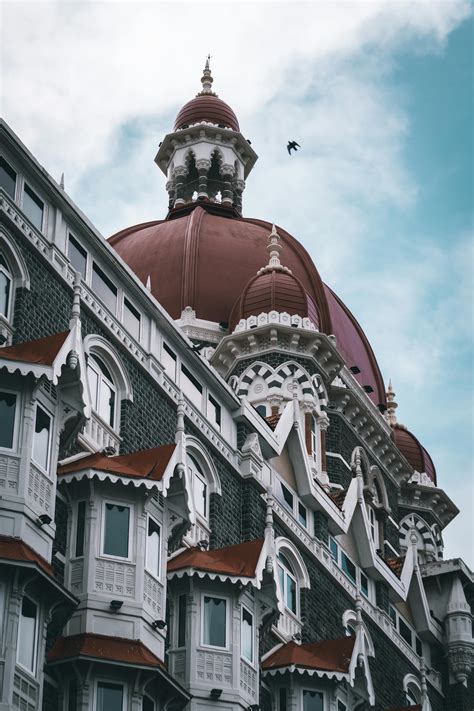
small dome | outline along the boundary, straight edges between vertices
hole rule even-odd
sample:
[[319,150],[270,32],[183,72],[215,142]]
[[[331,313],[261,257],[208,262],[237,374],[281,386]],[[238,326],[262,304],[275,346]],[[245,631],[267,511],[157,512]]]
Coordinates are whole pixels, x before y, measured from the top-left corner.
[[437,481],[436,469],[430,455],[415,436],[411,432],[398,423],[393,425],[393,438],[398,448],[402,454],[415,471],[426,474],[432,482],[436,485]]
[[174,132],[200,122],[208,122],[224,128],[229,128],[237,132],[240,130],[237,118],[233,110],[223,101],[215,95],[211,94],[200,94],[191,100],[182,107],[177,116],[174,127]]
[[248,282],[243,292],[232,309],[229,326],[231,331],[235,328],[240,319],[245,319],[252,315],[257,316],[261,313],[269,313],[270,311],[285,312],[291,315],[297,315],[310,318],[317,328],[319,324],[319,317],[316,305],[306,292],[300,280],[291,274],[277,270],[271,270],[257,275]]

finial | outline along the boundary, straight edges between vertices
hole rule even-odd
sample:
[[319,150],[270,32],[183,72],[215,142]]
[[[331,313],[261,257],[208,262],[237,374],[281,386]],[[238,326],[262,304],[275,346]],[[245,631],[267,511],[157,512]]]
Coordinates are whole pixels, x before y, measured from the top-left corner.
[[257,274],[261,274],[270,271],[276,270],[291,274],[291,270],[281,264],[279,255],[283,247],[280,243],[280,237],[276,229],[275,223],[274,225],[273,223],[271,232],[268,239],[267,251],[269,252],[269,260],[268,264],[257,272]]
[[64,172],[62,172],[59,185],[62,190],[64,190],[65,185],[64,180]]
[[211,73],[210,66],[210,60],[211,56],[212,55],[208,54],[203,72],[201,79],[202,89],[197,96],[204,95],[210,95],[217,96],[212,90],[212,86],[213,80]]
[[82,278],[81,272],[77,271],[76,270],[74,279],[73,302],[71,312],[71,317],[69,325],[71,329],[79,323],[80,319],[81,286],[81,282]]
[[149,291],[151,291],[151,275],[148,275],[146,282],[146,289]]
[[397,417],[395,412],[398,407],[398,404],[395,400],[396,395],[393,389],[391,379],[389,381],[388,388],[386,393],[387,401],[387,410],[385,414],[385,417],[388,423],[393,427],[397,422]]

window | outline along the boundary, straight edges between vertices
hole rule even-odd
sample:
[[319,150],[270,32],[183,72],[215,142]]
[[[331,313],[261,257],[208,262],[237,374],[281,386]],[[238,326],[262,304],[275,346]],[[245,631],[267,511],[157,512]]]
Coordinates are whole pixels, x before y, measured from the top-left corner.
[[110,503],[106,503],[104,513],[103,554],[118,557],[129,558],[129,539],[130,517],[130,509],[128,506]]
[[15,441],[15,430],[17,402],[17,395],[6,391],[0,391],[0,448],[13,449]]
[[298,502],[298,517],[299,523],[305,527],[306,529],[307,525],[307,510],[301,502]]
[[281,552],[278,556],[278,571],[280,588],[286,608],[288,609],[296,615],[297,613],[297,582],[291,566],[288,560]]
[[403,620],[399,615],[398,620],[398,630],[402,638],[411,646],[413,645],[412,638],[412,632],[410,628]]
[[37,620],[38,612],[37,605],[28,598],[23,597],[18,632],[17,662],[34,674],[36,661],[37,633]]
[[368,598],[369,596],[369,582],[367,576],[361,572],[360,573],[360,588],[363,595]]
[[282,503],[293,513],[294,498],[290,490],[281,482],[279,482],[280,494],[279,498]]
[[85,519],[86,503],[85,501],[79,501],[77,505],[77,514],[76,531],[75,552],[75,556],[79,557],[83,556],[84,552]]
[[97,711],[123,711],[124,693],[124,689],[122,685],[99,682],[97,689]]
[[369,526],[370,536],[375,545],[378,546],[377,527],[377,522],[374,509],[370,506],[368,506],[368,512]]
[[389,605],[389,615],[392,623],[400,635],[407,644],[420,656],[423,654],[423,647],[422,642],[414,630],[400,614],[393,605]]
[[16,173],[6,161],[2,158],[0,158],[0,187],[4,189],[7,194],[14,200],[15,199],[16,183]]
[[130,302],[127,298],[124,298],[123,315],[123,321],[124,325],[131,335],[138,341],[140,336],[141,316],[137,310]]
[[92,288],[95,293],[105,304],[115,315],[116,310],[117,294],[117,288],[109,278],[96,263],[94,263],[92,273]]
[[259,415],[263,418],[265,418],[267,413],[267,408],[266,406],[261,404],[262,405],[259,405],[255,406],[255,409]]
[[244,659],[253,664],[254,651],[253,653],[254,645],[253,616],[251,612],[244,607],[241,607],[241,654]]
[[337,703],[337,711],[347,711],[347,705],[343,702],[340,700],[338,700]]
[[204,475],[193,457],[189,457],[190,463],[190,467],[196,511],[202,518],[207,519],[208,517],[208,486]]
[[318,427],[316,422],[316,418],[312,415],[311,430],[311,451],[312,457],[316,460],[318,452],[318,446],[319,434]]
[[176,378],[176,367],[177,359],[176,355],[164,341],[162,344],[162,363],[165,371],[174,381]]
[[109,371],[102,360],[90,353],[88,361],[87,371],[92,404],[94,411],[109,425],[113,428],[115,424],[116,406],[116,388]]
[[279,690],[279,711],[286,711],[288,710],[287,701],[287,689],[283,687],[282,686]]
[[348,557],[342,550],[341,552],[341,568],[344,572],[355,585],[356,583],[356,566]]
[[72,235],[69,235],[68,246],[68,256],[74,269],[80,273],[84,277],[86,276],[87,260],[87,252],[78,242]]
[[77,711],[77,683],[75,679],[72,679],[68,685],[68,700],[67,711]]
[[35,426],[33,438],[33,453],[32,458],[43,470],[47,471],[49,467],[52,417],[39,405],[36,405]]
[[222,648],[227,647],[226,628],[226,599],[204,596],[203,601],[203,645]]
[[371,600],[372,590],[372,584],[367,576],[362,571],[349,557],[341,548],[333,537],[330,536],[329,543],[331,555],[335,563],[344,573],[354,585],[359,586],[361,592],[367,599]]
[[0,251],[0,315],[3,315],[7,319],[9,319],[12,293],[12,275],[9,266],[4,256]]
[[186,627],[187,605],[186,595],[180,595],[178,599],[178,616],[177,639],[177,647],[184,647],[186,644]]
[[315,691],[303,690],[303,702],[302,711],[324,711],[324,700],[322,692]]
[[25,184],[24,188],[22,210],[34,226],[41,231],[43,224],[44,208],[44,204],[28,185]]
[[154,519],[149,516],[148,519],[147,538],[146,545],[146,569],[156,577],[159,577],[160,573],[160,526]]
[[199,408],[201,408],[202,402],[202,386],[186,366],[182,365],[181,368],[182,376],[181,381],[181,385],[184,392],[195,405]]
[[330,537],[330,547],[331,555],[335,562],[338,563],[339,559],[339,547],[334,538]]
[[209,394],[208,417],[214,421],[219,429],[221,425],[221,407],[213,397]]

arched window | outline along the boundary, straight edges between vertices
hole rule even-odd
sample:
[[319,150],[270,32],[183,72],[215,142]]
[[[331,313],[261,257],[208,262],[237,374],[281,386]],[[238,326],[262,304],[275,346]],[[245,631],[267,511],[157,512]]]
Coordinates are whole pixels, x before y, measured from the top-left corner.
[[117,418],[117,388],[110,372],[103,360],[92,352],[89,356],[87,369],[92,409],[113,429],[115,429]]
[[372,488],[372,499],[371,503],[367,504],[367,512],[368,516],[370,537],[374,543],[376,549],[380,547],[380,537],[379,524],[376,513],[376,509],[380,508],[381,504],[380,488],[376,479],[374,478]]
[[195,458],[191,456],[188,456],[188,465],[193,492],[196,513],[207,522],[209,517],[209,487],[207,479],[201,468]]
[[410,706],[415,706],[422,703],[422,699],[421,686],[417,678],[413,674],[409,674],[404,677],[403,686],[407,703]]
[[190,535],[198,538],[193,542],[197,542],[203,538],[207,538],[210,530],[209,520],[210,516],[210,495],[215,493],[221,495],[221,488],[219,478],[212,460],[198,439],[187,435],[186,439],[187,455],[186,459],[187,465],[187,475],[188,485],[192,491],[192,500],[197,520],[193,530]]
[[299,612],[299,593],[297,579],[292,567],[286,556],[282,553],[280,553],[277,560],[280,589],[285,606],[289,610],[297,616]]
[[[343,613],[342,620],[345,633],[348,636],[355,636],[357,627],[357,615],[355,611],[350,608]],[[374,657],[375,655],[375,649],[369,632],[364,622],[362,620],[362,626],[364,643],[367,656]]]
[[0,314],[5,317],[5,319],[10,320],[10,316],[12,295],[12,291],[13,277],[11,273],[10,268],[4,255],[0,250]]

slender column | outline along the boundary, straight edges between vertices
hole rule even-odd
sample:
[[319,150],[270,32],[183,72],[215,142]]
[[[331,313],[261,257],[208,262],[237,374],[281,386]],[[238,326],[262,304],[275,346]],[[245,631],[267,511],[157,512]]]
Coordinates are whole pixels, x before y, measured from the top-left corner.
[[233,198],[232,181],[234,173],[234,167],[229,164],[223,164],[220,170],[220,173],[223,179],[222,203],[233,204]]
[[175,186],[176,185],[174,205],[185,204],[184,195],[185,177],[187,173],[187,170],[185,166],[179,166],[174,169]]
[[174,180],[169,180],[166,184],[166,190],[168,193],[169,198],[168,205],[168,209],[171,209],[173,207],[175,199],[175,184]]
[[198,198],[209,198],[208,191],[207,178],[211,165],[211,161],[207,159],[200,159],[196,161],[196,166],[198,171],[199,177],[198,194]]
[[233,181],[232,185],[234,192],[234,205],[240,214],[242,212],[242,194],[245,187],[245,181],[238,179]]

